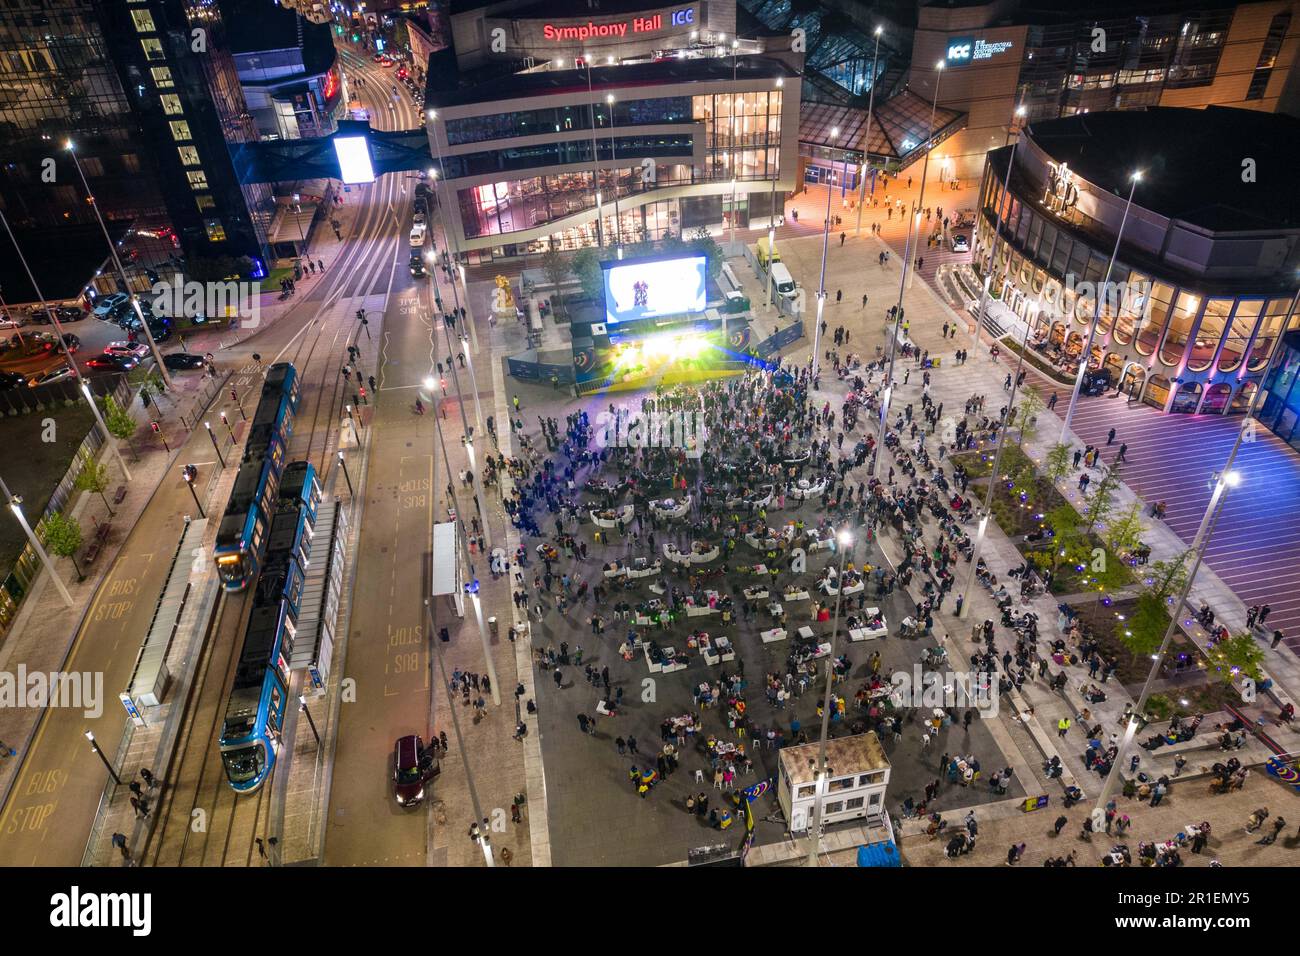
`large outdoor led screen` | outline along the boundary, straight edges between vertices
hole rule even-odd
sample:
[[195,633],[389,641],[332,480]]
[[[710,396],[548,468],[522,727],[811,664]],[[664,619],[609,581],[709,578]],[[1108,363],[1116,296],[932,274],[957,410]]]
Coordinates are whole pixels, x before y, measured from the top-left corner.
[[665,259],[614,261],[603,263],[607,323],[615,323],[636,319],[704,312],[706,300],[707,257],[700,253],[677,258]]
[[342,182],[350,184],[372,183],[375,177],[366,137],[362,136],[349,136],[345,137],[336,135],[333,140],[339,164]]

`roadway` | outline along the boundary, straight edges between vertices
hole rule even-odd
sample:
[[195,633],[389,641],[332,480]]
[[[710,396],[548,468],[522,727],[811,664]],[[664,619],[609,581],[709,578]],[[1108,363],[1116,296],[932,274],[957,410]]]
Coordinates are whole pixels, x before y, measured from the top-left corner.
[[[397,176],[389,176],[364,189],[347,242],[325,276],[300,285],[300,302],[264,331],[221,353],[222,366],[242,369],[232,381],[247,411],[255,404],[264,367],[281,356],[300,359],[305,385],[293,453],[310,455],[328,476],[335,439],[338,370],[346,360],[343,340],[355,329],[354,304],[388,281],[400,244],[391,210],[402,190]],[[83,736],[90,729],[111,754],[124,726],[125,712],[111,702],[97,719],[84,719],[80,711],[52,709],[44,713],[0,816],[4,865],[79,865],[104,784],[104,770]],[[122,548],[94,599],[73,644],[65,670],[103,673],[105,694],[110,697],[125,686],[183,528],[184,515],[193,511],[192,499],[178,472],[161,483]],[[220,800],[231,799],[213,781],[221,762],[196,756],[215,749],[216,715],[230,678],[228,666],[247,606],[244,594],[223,606],[199,672],[207,675],[180,738],[184,742],[178,778],[165,788],[156,814],[161,818],[150,853],[157,863],[239,863],[249,861],[256,822],[246,819],[230,826],[223,841],[205,840],[202,850],[175,839],[176,831],[187,830],[191,809],[221,810]],[[198,464],[202,488],[216,463],[207,434],[201,429],[185,439],[178,461]],[[226,389],[212,411],[228,410],[232,421],[241,421]],[[392,128],[399,120],[376,110],[376,126]],[[255,351],[265,357],[259,367],[248,365]],[[167,819],[172,810],[184,815],[184,823]]]

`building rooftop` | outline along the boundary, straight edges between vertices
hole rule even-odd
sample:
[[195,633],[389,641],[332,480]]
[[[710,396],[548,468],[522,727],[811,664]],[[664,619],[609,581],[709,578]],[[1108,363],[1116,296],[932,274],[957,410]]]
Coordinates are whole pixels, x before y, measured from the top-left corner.
[[[663,9],[655,0],[578,0],[562,9],[552,0],[515,0],[511,2],[500,0],[450,0],[450,15],[454,16],[485,9],[486,15],[503,19],[576,19],[585,17],[598,18]],[[488,7],[498,8],[487,12]]]
[[222,6],[227,8],[224,20],[227,42],[232,54],[252,54],[269,51],[301,48],[306,75],[316,75],[324,72],[334,65],[336,56],[330,24],[314,24],[306,20],[297,11],[269,3],[254,5],[232,0],[223,0]]
[[[15,238],[46,300],[53,303],[80,298],[97,271],[110,257],[102,231],[96,222],[37,229],[14,229]],[[0,233],[0,288],[7,303],[12,305],[37,302],[37,295],[6,233]],[[108,221],[108,230],[116,243],[129,231],[128,225],[115,221]]]
[[[459,84],[451,90],[445,73],[434,69],[432,56],[425,102],[429,108],[441,108],[525,97],[581,93],[585,99],[588,92],[588,69],[546,70],[497,76],[468,87]],[[731,57],[669,59],[653,62],[594,67],[589,71],[592,92],[636,86],[654,87],[663,84],[728,80],[734,75]],[[734,74],[738,80],[798,78],[797,72],[779,59],[760,56],[737,57]]]
[[[888,769],[890,765],[876,734],[869,731],[863,734],[829,739],[826,744],[827,765],[830,776],[842,776],[863,771]],[[802,745],[788,746],[780,750],[780,762],[786,777],[792,786],[814,782],[820,744],[816,742]]]
[[[908,89],[884,101],[876,103],[871,120],[870,143],[865,145],[873,157],[904,161],[926,142],[931,117],[932,103]],[[864,148],[868,112],[866,108],[814,103],[802,103],[800,111],[800,142],[809,145],[841,148],[861,152]],[[964,123],[967,114],[956,110],[939,108],[934,111],[934,135],[940,140]],[[830,130],[839,127],[839,140],[832,140]]]
[[[1290,161],[1300,140],[1300,120],[1283,114],[1211,106],[1205,109],[1152,107],[1146,109],[1091,113],[1031,123],[1024,133],[1053,159],[1067,163],[1078,176],[1099,187],[1126,196],[1133,170],[1144,172],[1133,199],[1136,204],[1164,216],[1217,232],[1300,228],[1300,182]],[[1254,181],[1243,181],[1243,161],[1255,158]]]
[[931,9],[968,9],[986,6],[1002,14],[992,26],[1012,24],[1044,25],[1073,22],[1091,22],[1109,19],[1124,19],[1139,16],[1147,17],[1230,8],[1240,5],[1241,0],[1199,0],[1192,6],[1185,0],[1139,0],[1138,4],[1130,0],[1091,0],[1085,5],[1075,0],[1023,0],[1007,12],[990,0],[925,0],[922,6]]

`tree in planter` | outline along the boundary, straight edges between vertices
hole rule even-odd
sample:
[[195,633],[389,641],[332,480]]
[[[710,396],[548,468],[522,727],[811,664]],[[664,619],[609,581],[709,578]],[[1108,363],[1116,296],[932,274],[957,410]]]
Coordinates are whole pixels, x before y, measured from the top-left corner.
[[600,263],[602,258],[598,249],[589,246],[581,249],[576,253],[570,264],[572,272],[578,279],[584,294],[587,298],[598,302],[603,294],[603,277]]
[[1117,513],[1107,526],[1103,539],[1111,553],[1117,556],[1126,552],[1131,552],[1141,545],[1142,536],[1149,528],[1142,519],[1143,508],[1140,502],[1134,501],[1131,505]]
[[1159,649],[1169,623],[1169,618],[1163,601],[1148,589],[1138,596],[1132,612],[1127,619],[1116,622],[1115,636],[1122,645],[1129,650],[1135,662],[1139,657],[1149,657]]
[[1181,591],[1187,580],[1187,565],[1192,551],[1186,550],[1171,559],[1164,561],[1157,561],[1150,566],[1147,590],[1156,595],[1162,606],[1171,597]]
[[80,581],[84,581],[85,577],[76,561],[75,554],[80,549],[83,539],[81,527],[76,520],[62,512],[56,512],[44,518],[43,529],[46,547],[57,556],[71,559]]
[[1036,432],[1036,417],[1046,406],[1040,394],[1035,389],[1026,389],[1022,394],[1022,400],[1017,404],[1018,420],[1018,447],[1023,448],[1024,441],[1033,439]]
[[570,263],[552,243],[541,258],[541,266],[549,284],[554,288],[553,303],[553,310],[557,316],[562,312],[567,315],[567,311],[561,290],[561,285],[571,272]]
[[101,497],[110,515],[116,515],[104,494],[109,484],[109,470],[106,464],[94,459],[89,459],[78,474],[73,485],[79,490],[97,493]]
[[1072,449],[1068,443],[1055,443],[1045,456],[1044,473],[1053,486],[1067,476],[1072,470]]
[[704,254],[707,258],[710,276],[716,277],[719,273],[725,257],[720,246],[706,227],[700,226],[687,237],[687,244],[693,251]]
[[1239,674],[1256,681],[1263,679],[1260,667],[1265,653],[1251,633],[1242,633],[1215,644],[1209,655],[1219,677],[1228,684],[1232,684]]
[[1114,510],[1114,495],[1120,484],[1119,470],[1118,465],[1103,469],[1102,477],[1090,493],[1085,495],[1082,516],[1085,523],[1085,535],[1090,535],[1096,525],[1105,523]]
[[1051,544],[1051,569],[1054,575],[1061,562],[1065,561],[1077,564],[1086,562],[1090,557],[1089,542],[1081,527],[1081,517],[1068,503],[1061,503],[1044,517],[1053,530],[1053,536]]
[[101,405],[103,416],[107,429],[112,436],[120,440],[126,440],[131,448],[134,460],[140,460],[132,440],[138,426],[135,420],[126,409],[121,406],[112,395],[108,395],[103,398]]

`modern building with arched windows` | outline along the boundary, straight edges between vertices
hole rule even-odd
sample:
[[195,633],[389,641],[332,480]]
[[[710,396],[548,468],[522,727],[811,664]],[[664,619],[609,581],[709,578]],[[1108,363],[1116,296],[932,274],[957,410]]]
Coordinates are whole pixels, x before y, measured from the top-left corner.
[[[1300,326],[1296,305],[1300,279],[1300,184],[1294,162],[1295,145],[1300,142],[1300,121],[1282,114],[1211,107],[1207,109],[1157,108],[1080,115],[1026,125],[1016,146],[1008,185],[1011,145],[989,153],[983,177],[973,263],[984,274],[992,251],[992,305],[986,324],[1017,342],[1027,332],[1032,362],[1068,381],[1073,380],[1095,314],[1099,316],[1088,367],[1109,373],[1109,388],[1166,412],[1212,414],[1243,413],[1279,355],[1284,334]],[[1114,261],[1099,309],[1097,292],[1114,254]]]

